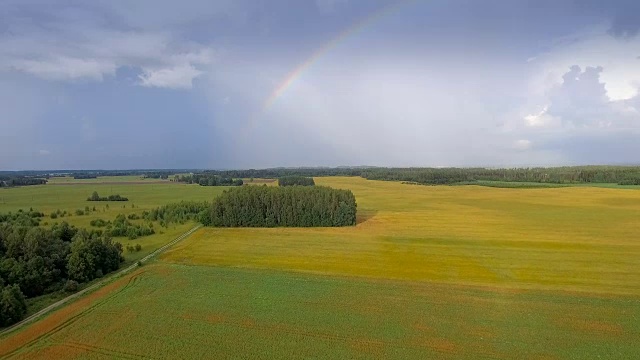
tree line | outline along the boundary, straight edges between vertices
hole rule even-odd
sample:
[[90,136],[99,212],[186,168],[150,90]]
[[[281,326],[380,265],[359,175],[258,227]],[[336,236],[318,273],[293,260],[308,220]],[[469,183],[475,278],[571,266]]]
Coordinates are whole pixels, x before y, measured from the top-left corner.
[[271,187],[265,186],[245,186],[225,191],[214,199],[210,212],[210,222],[204,224],[221,227],[331,227],[356,225],[356,198],[350,190],[343,190],[317,186],[312,187],[304,186]]
[[208,173],[201,173],[199,174],[177,175],[174,177],[174,181],[178,182],[182,182],[190,184],[198,184],[202,186],[239,186],[243,185],[243,180],[239,178],[226,177]]
[[128,198],[122,196],[118,194],[112,195],[106,196],[108,197],[103,197],[99,196],[98,192],[94,191],[91,196],[87,198],[87,201],[128,201]]
[[36,211],[20,211],[12,214],[4,214],[0,216],[0,326],[7,326],[22,319],[26,312],[26,299],[65,289],[76,289],[78,283],[86,282],[102,276],[117,269],[123,260],[121,244],[104,235],[71,226],[67,223],[55,224],[49,229],[38,226],[43,214]]
[[0,176],[0,187],[9,187],[24,186],[39,185],[43,185],[47,183],[47,179],[43,178],[36,177],[18,176]]
[[75,179],[97,179],[97,175],[96,174],[88,173],[82,173],[78,174],[74,174],[71,176]]
[[372,180],[400,181],[434,185],[441,184],[462,184],[483,181],[530,182],[563,184],[582,183],[612,183],[632,185],[640,184],[640,166],[570,166],[568,167],[540,167],[518,168],[397,168],[363,167],[313,168],[284,168],[214,171],[207,172],[224,177],[259,178],[276,178],[287,176],[321,177],[326,176],[357,176]]
[[292,186],[296,185],[301,186],[314,186],[315,184],[314,179],[311,177],[297,176],[294,175],[290,176],[286,176],[280,177],[278,178],[278,182],[279,186]]
[[176,223],[183,224],[189,221],[199,221],[205,223],[209,223],[210,214],[209,214],[211,203],[204,201],[181,201],[183,202],[168,204],[149,211],[144,211],[142,217],[143,218],[150,221],[158,221],[161,226],[166,226],[170,223]]

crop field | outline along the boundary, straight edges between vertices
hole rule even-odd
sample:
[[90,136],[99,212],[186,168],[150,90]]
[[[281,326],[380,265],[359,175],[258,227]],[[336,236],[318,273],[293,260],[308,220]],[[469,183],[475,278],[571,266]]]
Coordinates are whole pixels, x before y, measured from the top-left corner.
[[[77,227],[91,229],[90,222],[95,219],[112,220],[119,214],[140,214],[166,204],[184,201],[194,201],[211,200],[227,187],[209,187],[176,183],[154,179],[141,179],[137,176],[114,177],[91,179],[54,178],[50,184],[44,185],[0,189],[0,213],[32,208],[48,215],[56,210],[67,211],[70,215],[53,219],[47,216],[40,222],[49,226],[65,221]],[[124,244],[141,244],[143,251],[124,254],[129,263],[141,258],[191,228],[194,224],[170,224],[168,228],[156,227],[156,234],[131,240],[124,238],[115,238]],[[101,196],[116,194],[129,198],[127,202],[90,202],[85,200],[96,190]],[[84,215],[79,216],[74,213],[77,209],[84,210],[87,206],[92,210],[94,206],[96,210]]]
[[[118,214],[130,215],[135,214],[139,215],[146,210],[151,210],[160,206],[184,200],[210,200],[225,189],[225,187],[207,187],[169,182],[156,179],[141,179],[137,176],[113,176],[94,179],[53,178],[48,185],[43,185],[0,189],[0,213],[15,212],[21,209],[26,210],[30,208],[47,214],[41,221],[42,225],[48,226],[65,221],[80,228],[93,229],[90,225],[91,220],[100,219],[113,221]],[[156,234],[131,240],[125,237],[114,238],[125,246],[137,244],[141,244],[141,250],[137,252],[123,252],[127,264],[132,263],[157,249],[193,227],[193,224],[169,224],[167,228],[160,227],[156,222],[155,227]],[[28,299],[30,314],[61,298],[61,294],[49,294],[38,298]],[[102,197],[117,193],[130,199],[126,202],[89,202],[85,200],[96,190]],[[51,219],[48,215],[58,210],[67,211],[67,216]],[[84,210],[87,206],[91,209],[97,209],[81,216],[75,214],[75,210]],[[142,219],[134,222],[141,223]]]
[[[358,202],[358,226],[340,228],[202,229],[164,254],[158,262],[141,269],[19,331],[0,337],[0,357],[15,358],[170,358],[470,358],[638,358],[640,350],[640,191],[600,187],[519,188],[511,189],[475,186],[419,186],[351,178],[315,178],[318,185],[352,189]],[[158,185],[121,185],[142,188],[134,198],[134,189],[113,191],[150,204],[171,202],[177,191],[190,200],[215,195],[210,188],[194,186],[164,193],[159,200],[147,189]]]
[[[34,209],[42,212],[46,215],[40,223],[51,225],[64,221],[81,228],[90,228],[90,221],[95,219],[112,220],[119,214],[140,214],[166,204],[184,201],[197,201],[210,200],[222,192],[227,187],[208,187],[176,183],[154,179],[148,179],[142,180],[135,176],[121,177],[101,177],[97,179],[76,180],[69,178],[54,178],[58,184],[73,184],[56,186],[55,182],[45,185],[0,189],[0,213],[12,211]],[[171,224],[169,229],[163,229],[167,236],[158,233],[150,236],[133,240],[142,244],[143,249],[149,252],[166,243],[176,235],[188,230],[192,225],[183,226]],[[127,202],[90,202],[85,200],[96,190],[101,196],[116,194],[129,198]],[[66,210],[70,215],[51,220],[48,215],[57,210]],[[85,215],[75,215],[75,210],[84,210],[86,206],[95,210]],[[149,244],[148,250],[144,248],[145,241]],[[123,243],[130,240],[121,239]]]

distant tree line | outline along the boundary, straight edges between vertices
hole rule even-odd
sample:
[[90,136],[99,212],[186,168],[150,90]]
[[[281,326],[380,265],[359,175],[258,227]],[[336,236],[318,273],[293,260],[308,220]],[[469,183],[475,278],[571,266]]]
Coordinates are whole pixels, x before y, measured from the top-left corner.
[[45,215],[36,211],[20,211],[13,213],[0,215],[0,326],[8,326],[22,319],[26,313],[25,299],[65,289],[70,290],[77,288],[77,284],[91,280],[118,269],[123,260],[121,244],[112,241],[110,237],[93,232],[75,228],[67,223],[55,224],[49,229],[38,226],[40,219]]
[[91,196],[87,198],[87,201],[128,201],[128,198],[120,196],[119,194],[111,195],[110,195],[106,197],[100,197],[97,191],[94,191]]
[[246,186],[229,190],[214,199],[210,212],[211,220],[207,225],[222,227],[327,227],[356,225],[356,200],[351,190],[343,190],[317,186],[312,187],[304,186],[275,187],[263,186]]
[[279,186],[292,186],[296,185],[301,186],[314,186],[315,184],[314,180],[312,177],[308,177],[291,175],[292,176],[286,176],[280,177],[278,178],[278,182]]
[[182,182],[192,184],[198,184],[202,186],[239,186],[243,185],[243,180],[240,178],[225,177],[213,174],[207,173],[202,173],[198,174],[178,175],[174,176],[174,181],[178,182]]
[[[212,184],[221,185],[236,185],[240,182],[232,179],[253,178],[268,178],[275,179],[285,176],[319,177],[328,176],[358,176],[368,179],[411,182],[419,184],[446,184],[469,183],[481,181],[532,182],[565,184],[578,183],[614,183],[632,185],[640,183],[640,166],[573,166],[569,167],[493,168],[382,168],[378,167],[296,168],[276,168],[266,169],[193,171],[195,175],[176,175],[175,181],[200,184],[208,186]],[[14,172],[0,171],[0,186],[13,186],[43,184],[51,174],[62,175],[67,174],[107,176],[142,175],[151,177],[157,174],[174,174],[187,172],[191,170],[145,170],[111,171],[101,170],[71,171],[58,170],[49,172],[37,171],[24,171]],[[226,179],[220,181],[216,178],[210,182],[209,178],[215,176]]]
[[154,172],[145,172],[142,176],[143,178],[160,179],[167,179],[172,175],[176,173],[174,172],[165,172],[158,171]]
[[18,176],[0,176],[0,187],[13,187],[22,186],[39,185],[43,185],[47,183],[47,179],[43,178],[36,177]]
[[97,175],[96,174],[88,173],[82,173],[78,174],[73,174],[72,178],[73,177],[75,179],[96,179],[97,177]]
[[357,176],[372,180],[402,181],[420,184],[448,184],[471,183],[481,181],[532,182],[564,184],[579,183],[612,183],[632,185],[640,183],[640,166],[574,166],[570,167],[495,168],[396,168],[362,167],[314,168],[285,168],[212,171],[208,173],[226,177],[255,178],[277,178],[285,176],[321,177],[328,176]]

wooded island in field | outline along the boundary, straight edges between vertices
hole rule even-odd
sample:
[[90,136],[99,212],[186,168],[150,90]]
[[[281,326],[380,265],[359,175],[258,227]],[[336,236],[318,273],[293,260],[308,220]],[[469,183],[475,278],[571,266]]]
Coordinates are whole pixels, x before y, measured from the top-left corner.
[[211,220],[210,225],[220,227],[317,227],[350,226],[356,224],[356,199],[351,191],[315,186],[291,186],[279,187],[257,186],[246,186],[241,188],[231,189],[214,199],[211,211]]

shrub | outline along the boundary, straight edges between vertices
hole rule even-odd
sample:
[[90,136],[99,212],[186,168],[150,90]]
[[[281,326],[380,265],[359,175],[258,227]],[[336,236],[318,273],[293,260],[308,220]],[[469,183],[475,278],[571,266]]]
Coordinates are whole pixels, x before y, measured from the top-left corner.
[[104,227],[110,224],[111,223],[102,219],[95,219],[90,221],[90,225],[94,227]]
[[87,201],[128,201],[128,198],[120,196],[119,194],[111,195],[107,197],[100,197],[96,190],[94,191],[91,196],[87,198]]
[[67,280],[63,288],[63,291],[68,292],[75,292],[78,290],[78,286],[79,286],[78,282],[74,280]]

